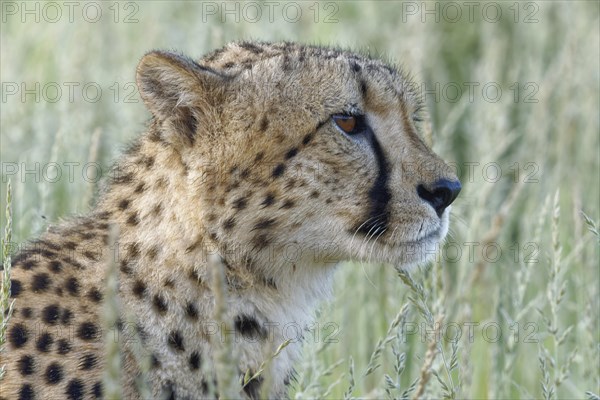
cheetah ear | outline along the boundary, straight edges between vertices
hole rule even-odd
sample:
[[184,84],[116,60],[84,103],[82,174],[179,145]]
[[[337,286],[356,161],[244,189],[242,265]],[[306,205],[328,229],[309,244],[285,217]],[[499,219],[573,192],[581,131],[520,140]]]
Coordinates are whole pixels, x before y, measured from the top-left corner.
[[192,140],[196,131],[199,120],[211,110],[207,110],[218,101],[218,93],[222,93],[226,78],[211,70],[201,66],[188,57],[163,51],[152,51],[142,58],[137,68],[136,82],[141,96],[145,104],[157,120],[170,123],[174,130]]

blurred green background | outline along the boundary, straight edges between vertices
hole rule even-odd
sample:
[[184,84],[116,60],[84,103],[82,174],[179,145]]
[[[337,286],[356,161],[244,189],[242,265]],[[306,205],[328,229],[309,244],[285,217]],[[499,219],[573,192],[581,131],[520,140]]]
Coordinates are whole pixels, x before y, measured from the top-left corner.
[[[8,177],[13,182],[13,238],[17,243],[44,230],[49,223],[90,209],[98,190],[98,166],[105,170],[134,136],[143,131],[148,116],[134,86],[135,66],[142,55],[152,49],[172,49],[197,57],[234,39],[285,40],[346,47],[386,58],[410,72],[425,99],[432,118],[434,149],[458,170],[464,189],[453,207],[450,237],[437,262],[411,273],[420,288],[409,289],[389,266],[345,264],[338,269],[334,299],[322,305],[291,395],[297,398],[394,398],[419,396],[429,398],[598,398],[600,381],[599,276],[599,237],[593,232],[600,218],[599,3],[594,1],[510,2],[403,2],[383,1],[309,2],[219,2],[177,1],[57,3],[2,1],[0,65],[2,96],[0,115],[2,173],[1,204],[4,210]],[[406,303],[399,325],[387,329]]]

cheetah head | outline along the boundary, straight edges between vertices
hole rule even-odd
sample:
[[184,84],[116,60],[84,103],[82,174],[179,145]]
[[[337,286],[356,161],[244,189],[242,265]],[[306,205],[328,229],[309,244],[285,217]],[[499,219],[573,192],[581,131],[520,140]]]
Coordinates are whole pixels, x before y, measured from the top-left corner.
[[137,80],[141,95],[154,117],[162,142],[174,150],[187,164],[186,196],[179,210],[187,224],[199,227],[227,258],[253,261],[273,273],[309,264],[325,264],[345,259],[390,263],[400,268],[423,262],[432,257],[448,231],[449,207],[460,191],[460,182],[447,166],[423,141],[420,129],[422,105],[410,82],[402,73],[380,61],[341,50],[284,43],[235,43],[195,61],[173,53],[151,52],[143,58],[138,68]]

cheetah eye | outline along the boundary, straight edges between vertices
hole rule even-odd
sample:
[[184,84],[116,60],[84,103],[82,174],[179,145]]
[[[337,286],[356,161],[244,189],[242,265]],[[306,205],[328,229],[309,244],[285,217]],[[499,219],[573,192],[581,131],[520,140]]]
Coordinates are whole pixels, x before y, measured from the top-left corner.
[[332,119],[339,129],[340,129],[345,133],[349,135],[354,135],[358,133],[362,130],[362,125],[360,117],[346,114],[336,114],[332,115]]

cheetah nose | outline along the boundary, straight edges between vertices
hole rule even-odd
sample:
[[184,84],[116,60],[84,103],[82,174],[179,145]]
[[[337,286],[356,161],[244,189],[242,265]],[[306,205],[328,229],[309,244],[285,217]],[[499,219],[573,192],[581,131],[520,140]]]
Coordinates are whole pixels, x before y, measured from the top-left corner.
[[417,192],[419,196],[433,207],[440,218],[444,211],[456,198],[461,190],[461,186],[460,181],[454,180],[440,179],[429,189],[420,183],[417,187]]

